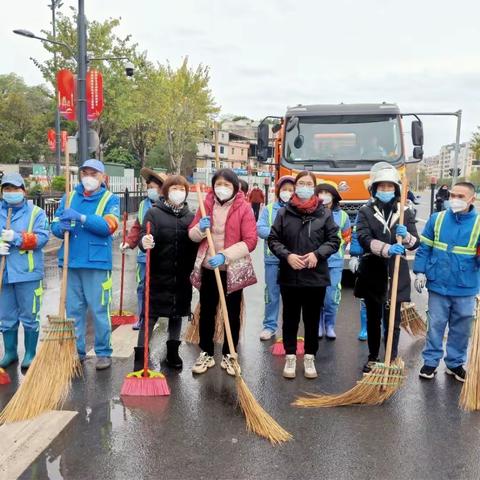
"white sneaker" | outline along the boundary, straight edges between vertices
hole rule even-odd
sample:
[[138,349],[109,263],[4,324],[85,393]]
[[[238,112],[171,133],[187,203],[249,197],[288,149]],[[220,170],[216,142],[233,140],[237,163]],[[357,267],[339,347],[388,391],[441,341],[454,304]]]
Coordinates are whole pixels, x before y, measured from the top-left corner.
[[215,365],[215,361],[213,357],[214,356],[209,356],[207,352],[202,352],[197,359],[193,367],[192,368],[192,372],[194,373],[201,374],[206,372],[207,370]]
[[272,332],[272,331],[268,329],[264,329],[260,334],[260,340],[264,341],[268,341],[269,340],[274,336],[276,335],[276,332]]
[[[228,354],[223,356],[221,363],[221,368],[227,371],[225,372],[231,376],[235,376],[235,370],[233,366],[232,358],[230,354]],[[239,364],[237,362],[239,373],[241,373],[241,369]]]
[[290,355],[286,355],[286,360],[285,365],[283,371],[283,377],[291,379],[295,378],[296,374],[296,355],[292,354],[288,354]]
[[305,354],[304,357],[304,376],[309,379],[317,378],[318,375],[315,366],[315,356],[311,354]]

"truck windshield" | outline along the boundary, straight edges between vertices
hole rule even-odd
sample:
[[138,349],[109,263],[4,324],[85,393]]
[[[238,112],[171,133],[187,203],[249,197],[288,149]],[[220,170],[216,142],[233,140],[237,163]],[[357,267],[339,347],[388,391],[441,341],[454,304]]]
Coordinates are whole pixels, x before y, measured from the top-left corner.
[[288,162],[319,162],[352,161],[369,163],[379,161],[387,161],[394,162],[400,158],[402,153],[399,121],[396,115],[338,115],[333,116],[319,116],[299,117],[297,125],[290,131],[286,133],[284,157]]

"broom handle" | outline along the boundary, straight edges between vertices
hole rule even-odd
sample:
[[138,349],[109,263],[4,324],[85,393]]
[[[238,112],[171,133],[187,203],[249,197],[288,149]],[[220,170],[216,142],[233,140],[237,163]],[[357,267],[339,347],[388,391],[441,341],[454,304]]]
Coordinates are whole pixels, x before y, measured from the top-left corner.
[[[121,274],[120,300],[119,313],[121,317],[123,313],[123,303],[124,285],[125,263],[125,251],[122,250]],[[128,215],[126,211],[124,211],[123,218],[123,243],[124,245],[126,241],[126,237],[127,219]]]
[[[145,275],[144,308],[144,362],[143,377],[148,377],[148,370],[149,348],[149,305],[150,283],[150,265],[151,249],[146,249],[146,264]],[[151,232],[151,223],[147,221],[146,228],[146,233],[148,236]]]
[[[395,259],[391,293],[387,341],[385,355],[385,365],[390,367],[393,342],[394,327],[396,308],[399,273],[401,256],[396,254]],[[403,225],[408,183],[406,175],[404,175],[402,179],[402,188],[400,206],[400,210],[399,225]],[[398,244],[402,244],[402,237],[398,236],[396,238]]]
[[[2,256],[0,263],[0,294],[2,289],[3,283],[3,276],[6,264],[6,256]],[[7,212],[6,227],[5,227],[7,230],[10,229],[11,224],[12,208],[8,208]]]
[[[220,271],[217,266],[214,270],[223,316],[224,326],[231,357],[237,358],[237,355],[234,346],[230,325],[224,290],[221,278]],[[209,253],[211,257],[216,256],[215,248],[211,234],[210,228],[206,229],[207,240],[209,248]],[[197,183],[197,192],[200,210],[202,217],[206,217],[206,212],[201,191],[201,187]]]
[[[62,319],[66,319],[66,301],[67,279],[68,273],[69,251],[69,242],[70,232],[66,231],[64,234],[64,254],[62,274],[62,278],[58,316]],[[70,204],[70,178],[69,161],[68,140],[65,145],[65,176],[66,180],[65,187],[65,209],[69,208]]]

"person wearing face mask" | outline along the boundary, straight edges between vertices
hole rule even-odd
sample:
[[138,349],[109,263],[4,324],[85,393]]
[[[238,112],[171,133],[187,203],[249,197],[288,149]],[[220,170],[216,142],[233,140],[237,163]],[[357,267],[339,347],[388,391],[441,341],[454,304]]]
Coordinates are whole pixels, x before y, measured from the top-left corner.
[[286,353],[286,360],[283,372],[285,378],[296,378],[296,358],[298,326],[302,317],[304,325],[304,376],[309,379],[316,378],[315,356],[318,349],[318,333],[320,314],[327,287],[330,283],[328,264],[328,258],[339,250],[340,244],[337,226],[329,209],[324,207],[315,193],[316,178],[312,172],[302,171],[295,177],[295,191],[286,207],[281,209],[278,213],[268,238],[268,247],[280,260],[278,280],[283,304],[283,343]]
[[[215,323],[219,299],[214,269],[219,268],[224,290],[226,294],[226,301],[233,342],[236,350],[239,337],[243,289],[257,282],[250,255],[257,245],[257,233],[255,220],[252,209],[239,190],[239,181],[237,175],[230,169],[219,169],[212,178],[212,191],[207,194],[205,201],[206,216],[202,217],[199,209],[189,228],[189,236],[195,242],[200,243],[191,279],[192,283],[200,292],[200,306],[199,329],[201,352],[192,369],[193,373],[202,374],[215,365],[214,354],[214,343]],[[229,347],[225,336],[223,346],[221,368],[234,377],[235,373],[231,360]],[[217,255],[209,257],[206,235],[206,228],[210,228]]]
[[271,228],[280,209],[287,205],[294,191],[294,186],[295,178],[291,176],[283,176],[277,182],[275,191],[277,199],[264,208],[257,223],[257,232],[259,237],[265,240],[264,251],[265,279],[265,311],[263,323],[263,329],[260,335],[260,340],[266,341],[271,339],[276,333],[278,326],[278,318],[280,303],[280,287],[278,283],[279,259],[272,253],[268,247],[267,241]]
[[255,217],[255,221],[258,221],[259,214],[261,206],[265,201],[265,197],[263,191],[259,188],[257,183],[254,183],[253,187],[248,197],[249,203],[250,201]]
[[[159,317],[168,317],[168,334],[166,364],[172,368],[180,369],[183,365],[179,352],[182,317],[190,316],[191,312],[192,287],[190,281],[190,276],[196,256],[197,246],[188,236],[188,228],[194,216],[190,210],[186,201],[189,189],[188,183],[184,177],[179,175],[174,175],[166,178],[163,184],[162,197],[145,213],[141,229],[141,240],[139,247],[143,253],[151,249],[150,276],[150,295],[149,332],[151,333]],[[138,339],[138,345],[135,349],[135,371],[143,369],[144,333],[144,321],[142,323]],[[151,233],[147,236],[146,229],[147,222],[151,223]]]
[[[128,249],[134,249],[139,245],[140,239],[141,227],[146,212],[152,207],[154,203],[160,200],[163,184],[167,177],[165,174],[156,172],[148,168],[144,167],[140,172],[146,183],[147,191],[147,197],[140,202],[137,217],[132,227],[129,232],[125,243],[120,243],[120,251],[124,252]],[[145,277],[145,268],[146,254],[139,248],[137,256],[137,267],[136,271],[137,289],[137,322],[131,327],[135,330],[139,330],[143,320],[144,281]]]
[[434,378],[438,366],[444,355],[443,344],[445,330],[448,324],[448,334],[445,361],[447,374],[452,375],[460,382],[464,382],[466,373],[464,367],[466,361],[468,344],[475,305],[475,297],[479,292],[480,216],[475,209],[474,204],[476,198],[474,185],[468,182],[457,182],[450,192],[449,209],[433,214],[427,222],[421,236],[421,242],[416,254],[413,270],[416,275],[415,288],[420,294],[426,286],[428,293],[428,328],[425,346],[423,353],[424,364],[419,373],[420,377],[426,379]]
[[[25,353],[21,366],[23,368],[29,367],[36,353],[40,324],[40,309],[43,291],[42,280],[44,276],[44,267],[43,248],[49,240],[48,221],[45,213],[41,208],[28,204],[25,198],[25,186],[23,178],[17,172],[3,175],[1,182],[0,219],[0,258],[5,258],[5,267],[2,288],[0,295],[0,331],[3,335],[4,349],[4,354],[0,362],[0,367],[5,368],[18,361],[17,345],[19,324],[23,324]],[[7,217],[10,210],[10,225],[7,229]]]
[[[70,246],[66,308],[67,316],[74,319],[77,341],[77,350],[81,362],[86,359],[86,343],[87,311],[90,310],[93,318],[95,330],[95,343],[94,348],[97,358],[95,367],[99,370],[111,367],[111,337],[110,307],[112,291],[112,251],[113,235],[118,227],[120,209],[119,198],[108,191],[105,185],[105,172],[103,163],[95,159],[88,159],[80,168],[80,182],[71,193],[69,208],[65,208],[66,197],[64,195],[56,212],[52,224],[52,233],[62,240],[66,231],[70,231]],[[60,267],[63,267],[63,244],[58,253]]]
[[[367,374],[378,360],[381,341],[381,326],[383,317],[384,339],[386,343],[388,330],[389,308],[395,308],[395,319],[392,352],[392,361],[397,357],[400,332],[400,308],[402,302],[410,302],[411,288],[409,267],[405,257],[406,249],[415,250],[419,243],[419,236],[416,229],[415,217],[412,211],[405,206],[404,225],[399,225],[399,203],[401,188],[399,172],[387,162],[379,162],[372,167],[370,179],[371,200],[359,210],[356,226],[356,231],[360,245],[365,253],[360,259],[354,291],[356,297],[364,300],[366,306],[369,355],[363,370]],[[390,307],[391,286],[396,254],[401,256],[396,305]],[[397,243],[396,236],[402,237],[402,244]]]
[[341,282],[343,270],[345,250],[351,239],[352,232],[350,220],[346,212],[340,208],[341,197],[336,187],[329,183],[322,183],[316,186],[315,191],[324,206],[330,209],[332,213],[333,219],[339,228],[338,234],[340,238],[341,242],[339,250],[328,258],[328,263],[330,279],[330,284],[326,290],[325,298],[321,313],[319,326],[318,337],[322,338],[325,333],[327,340],[336,340],[336,335],[335,328],[337,313],[341,298]]
[[439,212],[445,209],[446,205],[449,200],[450,196],[448,185],[444,184],[438,189],[438,190],[435,197],[435,207],[437,212]]

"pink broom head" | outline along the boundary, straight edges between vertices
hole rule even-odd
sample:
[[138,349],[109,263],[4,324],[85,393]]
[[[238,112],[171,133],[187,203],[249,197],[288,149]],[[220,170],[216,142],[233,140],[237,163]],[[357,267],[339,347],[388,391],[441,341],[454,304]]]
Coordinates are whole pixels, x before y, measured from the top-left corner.
[[0,368],[0,385],[6,385],[11,383],[11,381],[10,377],[6,371],[4,369]]
[[162,373],[149,370],[147,370],[147,375],[144,376],[144,369],[128,374],[127,375],[122,386],[121,393],[122,396],[167,396],[171,394],[166,378]]
[[137,322],[137,316],[132,313],[128,312],[123,312],[123,314],[122,315],[116,314],[118,312],[115,312],[115,314],[111,315],[111,325],[114,326],[118,326],[122,325],[133,324]]
[[[283,338],[279,338],[271,348],[272,355],[278,356],[282,356],[286,354],[283,344]],[[296,354],[299,355],[304,355],[304,338],[302,337],[297,337],[297,349]]]

